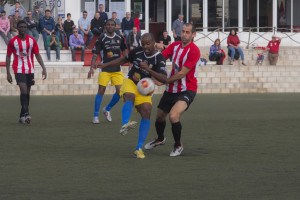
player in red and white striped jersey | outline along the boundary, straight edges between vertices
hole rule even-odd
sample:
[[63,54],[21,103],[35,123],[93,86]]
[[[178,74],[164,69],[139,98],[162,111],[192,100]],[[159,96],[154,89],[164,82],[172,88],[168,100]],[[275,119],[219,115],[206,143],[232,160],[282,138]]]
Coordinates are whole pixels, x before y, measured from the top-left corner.
[[158,145],[164,144],[166,140],[164,136],[164,131],[166,124],[166,118],[168,114],[172,125],[172,131],[175,142],[175,144],[170,156],[179,156],[183,150],[183,148],[180,140],[182,127],[180,121],[180,117],[183,112],[186,111],[192,102],[197,92],[197,64],[200,58],[200,50],[192,41],[196,34],[195,28],[192,24],[186,23],[183,27],[181,37],[182,41],[178,41],[171,44],[167,49],[162,52],[166,59],[172,57],[172,70],[168,78],[160,78],[156,73],[146,66],[143,66],[144,69],[151,73],[151,75],[159,81],[166,84],[166,90],[163,95],[158,106],[158,108],[155,125],[158,136],[159,137],[155,140],[144,145],[146,149],[151,149]]
[[8,45],[7,52],[6,60],[7,78],[8,82],[12,84],[12,77],[10,71],[10,67],[11,55],[14,54],[14,60],[12,66],[15,76],[16,81],[19,86],[21,92],[20,97],[22,109],[20,115],[19,122],[23,124],[31,122],[31,118],[29,114],[29,108],[28,110],[29,105],[30,93],[31,86],[34,85],[34,61],[33,54],[35,54],[37,60],[43,69],[42,74],[44,79],[46,79],[47,75],[45,66],[41,57],[39,53],[39,49],[37,43],[34,38],[26,34],[27,29],[27,25],[25,21],[22,20],[18,22],[17,27],[19,34],[15,37],[10,40]]

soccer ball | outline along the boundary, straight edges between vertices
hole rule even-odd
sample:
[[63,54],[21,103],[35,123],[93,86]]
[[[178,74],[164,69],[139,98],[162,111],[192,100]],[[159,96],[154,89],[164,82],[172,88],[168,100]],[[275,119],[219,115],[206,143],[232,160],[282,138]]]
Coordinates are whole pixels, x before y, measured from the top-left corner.
[[146,96],[151,96],[153,94],[155,87],[155,85],[152,79],[150,78],[144,78],[140,80],[137,85],[138,90],[141,95]]

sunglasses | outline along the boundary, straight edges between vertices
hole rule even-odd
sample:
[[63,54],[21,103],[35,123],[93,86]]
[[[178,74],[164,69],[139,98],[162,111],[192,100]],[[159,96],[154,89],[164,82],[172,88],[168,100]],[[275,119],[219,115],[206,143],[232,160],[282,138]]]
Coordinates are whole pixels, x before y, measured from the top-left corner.
[[79,31],[73,31],[73,33],[77,33]]

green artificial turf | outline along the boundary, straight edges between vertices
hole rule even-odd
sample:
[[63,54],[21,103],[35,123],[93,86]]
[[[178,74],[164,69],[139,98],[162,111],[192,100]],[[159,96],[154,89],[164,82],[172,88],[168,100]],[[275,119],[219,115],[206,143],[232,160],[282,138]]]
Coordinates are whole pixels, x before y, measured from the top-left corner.
[[[30,110],[33,119],[31,125],[21,125],[17,123],[20,108],[19,97],[0,97],[0,200],[135,200],[153,199],[192,200],[196,199],[207,200],[213,199],[220,200],[265,200],[299,200],[300,193],[300,94],[233,94],[219,95],[198,95],[188,111],[182,117],[182,140],[184,148],[182,157],[169,157],[173,142],[169,121],[165,132],[167,143],[150,151],[145,151],[146,157],[143,161],[132,157],[138,139],[138,128],[125,136],[120,136],[122,102],[120,101],[112,110],[113,122],[108,124],[100,114],[101,124],[97,125],[92,124],[94,96],[32,96]],[[156,137],[154,125],[157,104],[161,96],[156,94],[153,99],[154,104],[150,131],[146,143]],[[101,108],[109,102],[111,95],[105,95]],[[132,120],[140,121],[139,115],[133,112]]]

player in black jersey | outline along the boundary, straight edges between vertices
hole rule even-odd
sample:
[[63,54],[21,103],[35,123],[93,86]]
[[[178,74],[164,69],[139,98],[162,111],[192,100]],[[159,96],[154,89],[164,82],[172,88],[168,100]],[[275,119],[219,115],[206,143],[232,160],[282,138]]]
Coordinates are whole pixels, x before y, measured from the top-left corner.
[[[121,57],[121,52],[122,50],[123,56],[127,56],[126,47],[123,37],[115,33],[115,29],[116,25],[113,20],[108,20],[105,26],[107,31],[106,33],[100,36],[95,44],[93,51],[94,55],[93,56],[90,70],[88,74],[88,78],[92,77],[94,73],[94,69],[96,69],[96,65],[97,55],[100,54],[102,63],[107,63],[111,61]],[[120,64],[119,66],[115,66],[107,68],[100,70],[98,81],[99,86],[98,93],[96,96],[95,101],[94,114],[93,121],[94,125],[99,123],[99,112],[100,106],[107,86],[110,80],[112,85],[114,85],[116,89],[116,93],[113,96],[109,104],[105,107],[104,107],[102,111],[108,121],[111,122],[112,120],[110,112],[111,108],[119,101],[120,97],[120,89],[122,85],[124,79],[124,75],[121,71]]]
[[[131,129],[137,127],[137,122],[129,121],[131,114],[133,105],[142,117],[139,129],[139,136],[138,143],[136,149],[134,153],[137,158],[145,158],[142,148],[150,127],[150,118],[152,106],[151,96],[143,96],[138,92],[136,84],[143,78],[147,77],[151,77],[150,73],[140,67],[146,65],[154,71],[158,73],[158,76],[166,77],[167,73],[165,68],[166,60],[164,56],[154,48],[155,42],[154,37],[151,33],[147,33],[142,36],[141,44],[142,42],[142,47],[139,47],[133,50],[126,56],[112,61],[108,63],[103,63],[97,67],[105,69],[114,66],[118,66],[129,62],[133,64],[129,72],[127,77],[124,81],[120,91],[120,95],[123,99],[124,103],[122,110],[122,127],[119,132],[124,135]],[[155,81],[157,85],[160,82]]]

